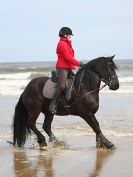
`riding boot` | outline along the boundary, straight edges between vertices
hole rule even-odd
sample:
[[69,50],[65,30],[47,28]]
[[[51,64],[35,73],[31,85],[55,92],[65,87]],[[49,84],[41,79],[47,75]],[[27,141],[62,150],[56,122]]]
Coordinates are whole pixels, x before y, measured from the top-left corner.
[[56,111],[58,102],[62,95],[62,93],[60,89],[56,89],[58,90],[56,91],[54,97],[49,106],[49,109],[52,114],[56,114]]

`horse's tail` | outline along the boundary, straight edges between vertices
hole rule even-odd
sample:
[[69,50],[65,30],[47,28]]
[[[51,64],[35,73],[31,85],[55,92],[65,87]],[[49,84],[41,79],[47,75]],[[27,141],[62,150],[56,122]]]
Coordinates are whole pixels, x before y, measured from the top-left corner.
[[30,135],[30,128],[29,130],[27,123],[28,125],[28,120],[29,116],[28,112],[24,105],[22,101],[22,95],[21,95],[17,104],[15,108],[14,118],[13,121],[13,144],[14,146],[17,142],[18,147],[22,147],[25,143],[26,139],[28,135],[29,133]]

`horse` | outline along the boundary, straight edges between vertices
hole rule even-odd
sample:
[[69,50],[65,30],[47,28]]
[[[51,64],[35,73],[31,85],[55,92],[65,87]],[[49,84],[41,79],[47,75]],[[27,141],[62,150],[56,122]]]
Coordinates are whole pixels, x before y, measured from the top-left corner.
[[[67,103],[67,107],[64,106],[62,99],[61,98],[58,102],[56,115],[62,116],[67,115],[72,115],[81,117],[88,125],[92,128],[96,135],[96,148],[101,148],[99,147],[110,149],[115,148],[115,145],[105,137],[95,116],[95,114],[98,110],[99,106],[99,91],[104,87],[101,87],[101,81],[106,84],[103,86],[108,86],[110,90],[117,90],[119,87],[119,81],[116,72],[117,66],[113,60],[114,56],[109,57],[100,57],[92,60],[85,64],[83,69],[79,68],[75,76],[74,84],[71,96],[71,99]],[[37,139],[40,149],[47,149],[47,143],[44,135],[37,129],[36,125],[36,121],[40,113],[43,113],[45,118],[42,127],[43,129],[49,137],[49,141],[56,143],[62,143],[53,133],[51,129],[51,124],[55,115],[50,112],[49,107],[51,100],[43,96],[43,90],[44,86],[49,78],[50,77],[39,77],[31,80],[25,88],[18,101],[16,105],[14,114],[13,123],[13,144],[23,148],[29,134],[30,136],[32,131],[37,137]],[[82,82],[78,81],[82,80]]]

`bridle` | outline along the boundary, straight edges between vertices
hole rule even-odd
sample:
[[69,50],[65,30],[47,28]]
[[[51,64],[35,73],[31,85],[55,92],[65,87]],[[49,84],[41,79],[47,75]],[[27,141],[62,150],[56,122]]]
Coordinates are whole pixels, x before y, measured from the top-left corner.
[[81,69],[81,77],[82,79],[79,80],[82,82],[82,80],[85,72],[86,72],[90,73],[94,76],[99,80],[105,83],[105,87],[106,85],[110,86],[111,79],[117,77],[113,75],[113,76],[110,75],[108,65],[110,63],[107,63],[107,67],[108,77],[110,79],[107,80],[103,78],[101,78],[99,74],[94,71],[91,70],[86,67],[86,64],[85,64],[83,69]]
[[117,78],[117,76],[115,75],[110,75],[109,70],[109,65],[113,63],[111,62],[107,62],[107,70],[109,78],[109,85],[110,87],[110,83],[112,79]]
[[109,80],[107,80],[103,78],[100,77],[99,74],[98,74],[95,72],[89,69],[85,68],[85,72],[88,72],[92,74],[99,80],[103,82],[107,85],[109,86],[110,84],[110,77]]
[[72,104],[65,106],[64,107],[68,109],[69,108],[76,104],[78,102],[83,98],[90,94],[95,92],[96,91],[100,91],[101,90],[108,85],[109,87],[111,83],[111,81],[114,77],[115,78],[117,77],[115,75],[111,76],[110,75],[108,67],[108,63],[107,62],[107,66],[108,78],[110,79],[107,80],[103,78],[100,77],[99,74],[87,68],[86,66],[86,64],[82,70],[81,68],[81,76],[79,77],[82,78],[81,80],[80,78],[80,83],[81,85],[81,82],[83,86],[83,82],[82,81],[84,74],[84,72],[87,72],[92,73],[96,78],[97,76],[97,79],[105,83],[105,84],[101,86],[101,87],[88,92],[82,96],[78,99],[73,102]]
[[84,71],[88,72],[89,71],[91,73],[101,81],[105,83],[106,85],[110,86],[111,82],[111,80],[117,77],[116,75],[111,75],[109,71],[109,65],[113,63],[111,62],[107,62],[107,70],[108,76],[108,80],[107,80],[103,78],[101,78],[99,74],[85,67],[87,66],[85,65]]

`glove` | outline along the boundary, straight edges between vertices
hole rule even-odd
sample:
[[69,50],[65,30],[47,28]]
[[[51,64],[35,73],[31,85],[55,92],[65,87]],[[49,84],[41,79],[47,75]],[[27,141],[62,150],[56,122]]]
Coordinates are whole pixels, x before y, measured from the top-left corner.
[[85,68],[85,63],[84,65],[81,61],[80,64],[80,68],[83,69]]

